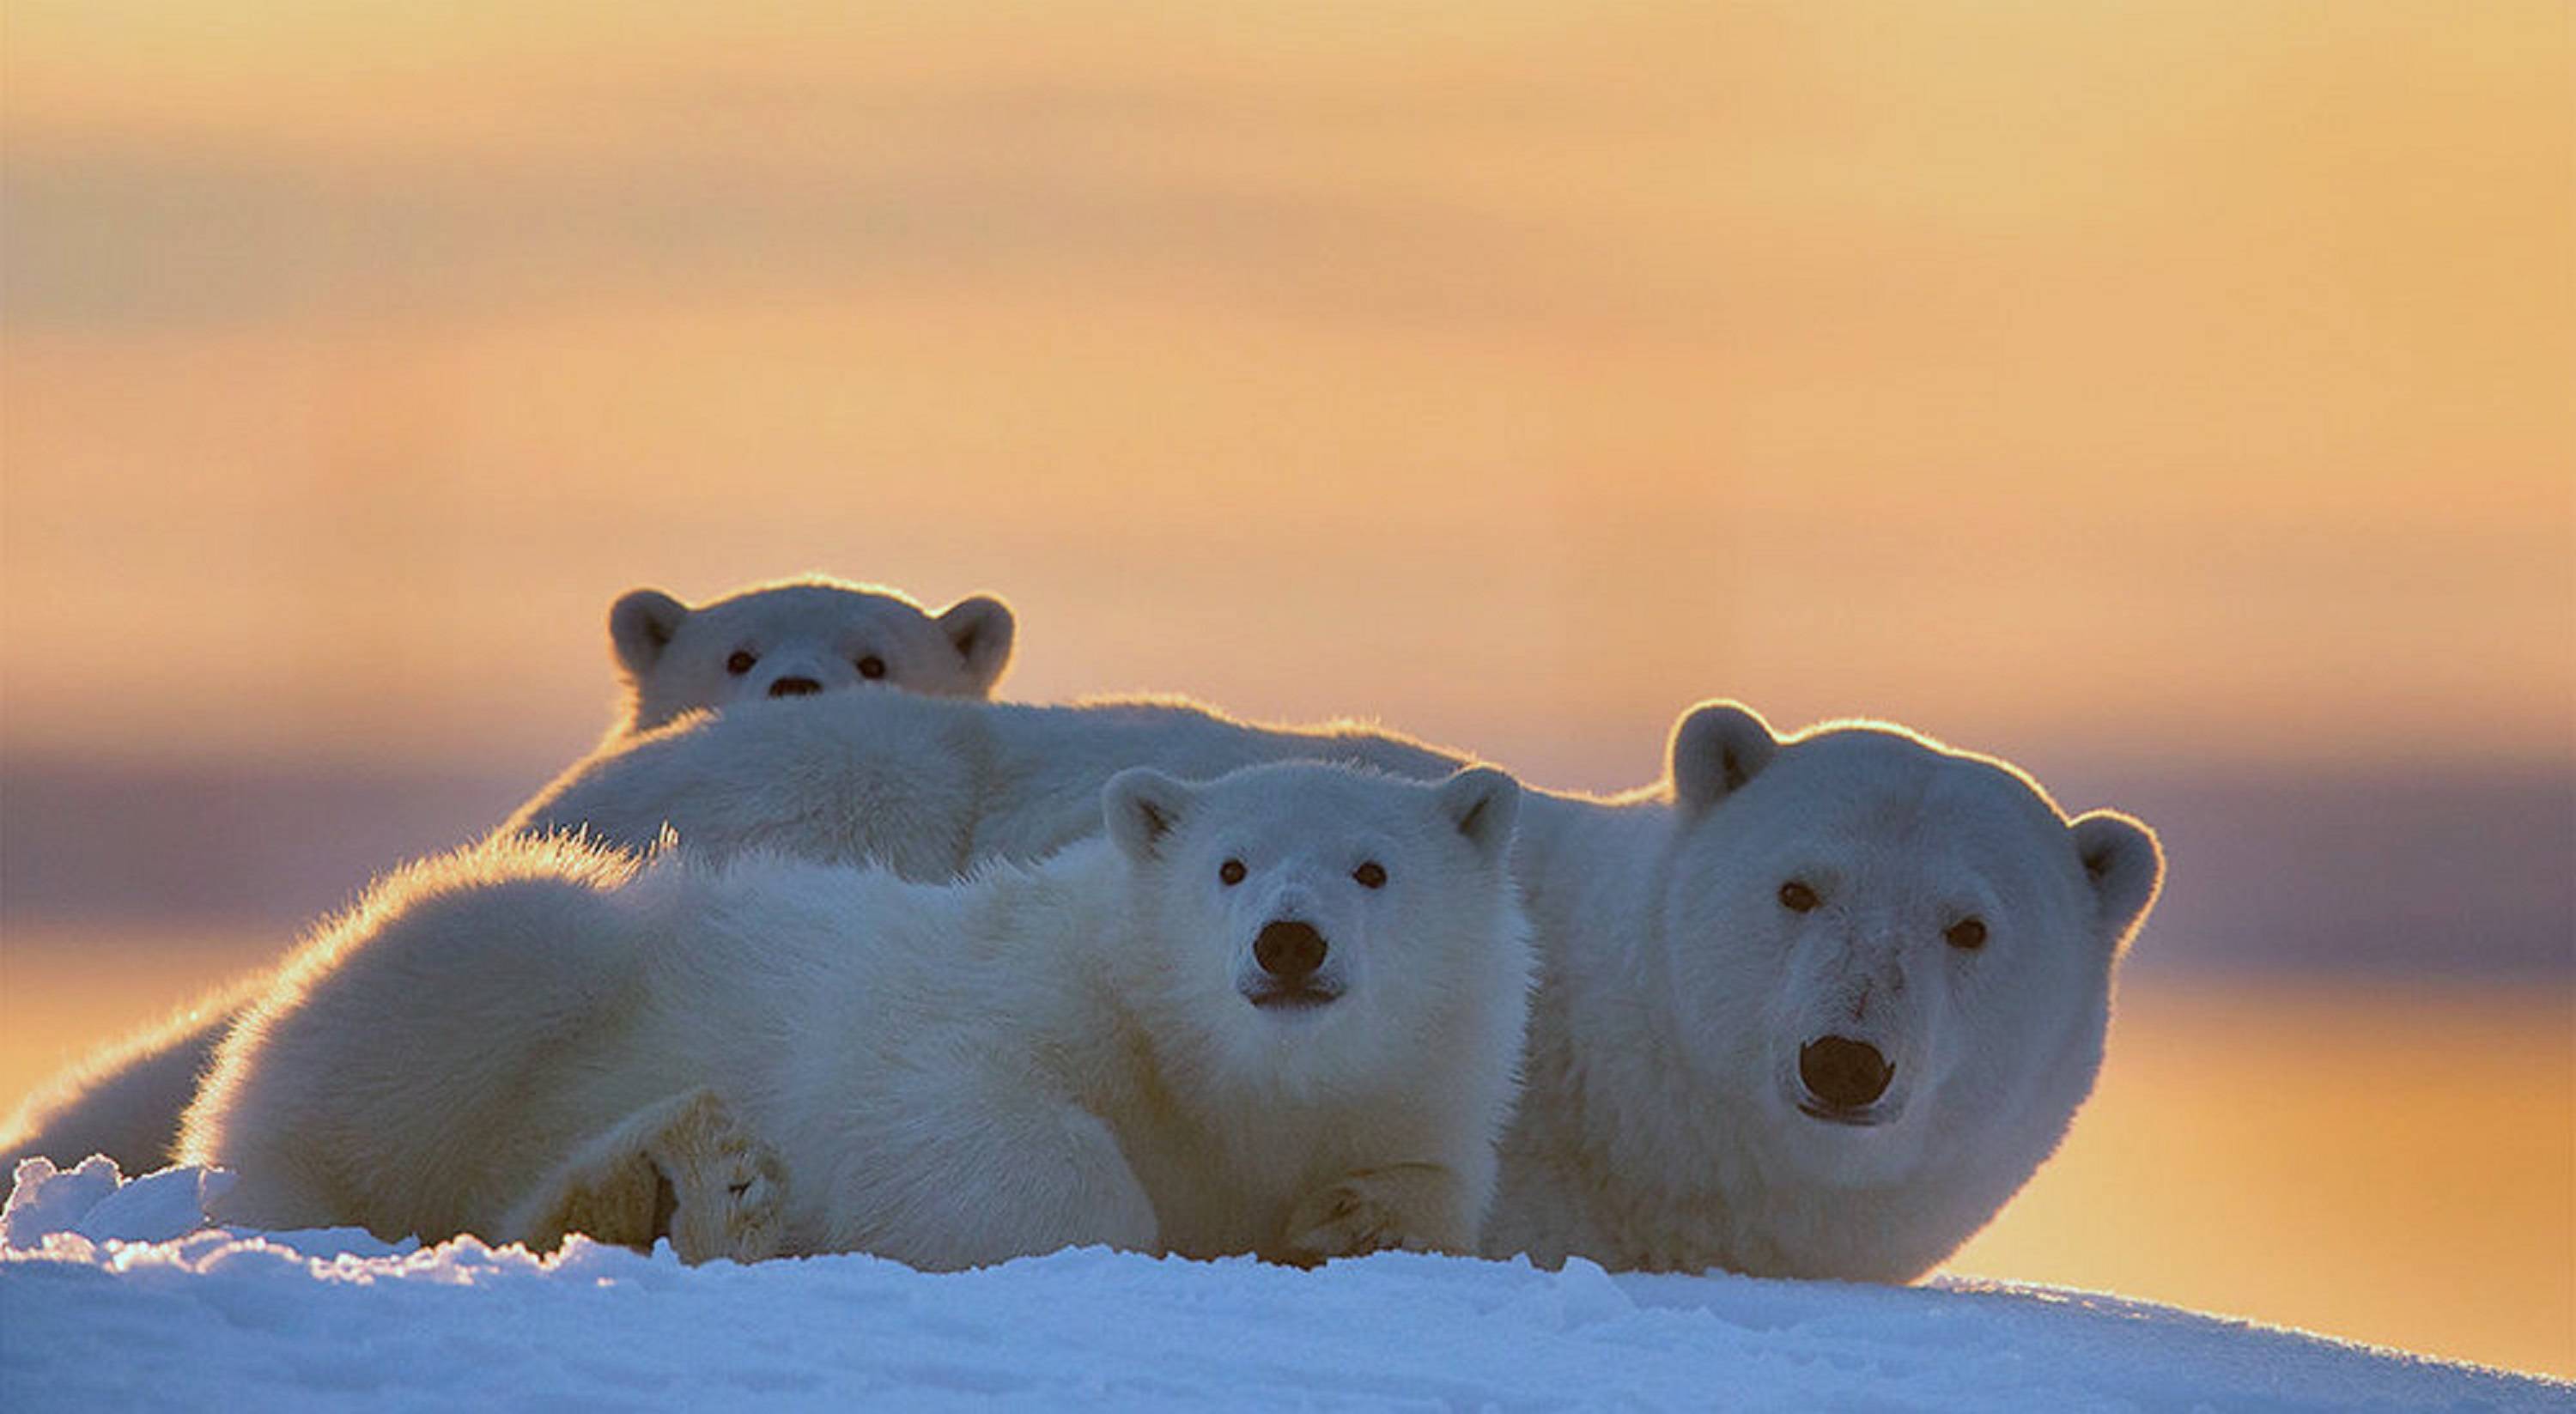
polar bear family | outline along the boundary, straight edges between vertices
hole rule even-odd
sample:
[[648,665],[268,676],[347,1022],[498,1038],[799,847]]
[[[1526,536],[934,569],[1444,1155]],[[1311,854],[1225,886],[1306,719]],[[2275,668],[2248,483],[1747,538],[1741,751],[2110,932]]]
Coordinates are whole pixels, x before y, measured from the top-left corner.
[[[636,690],[628,723],[475,852],[398,876],[293,963],[238,1026],[190,1115],[185,1157],[239,1168],[245,1220],[547,1239],[569,1229],[734,1257],[860,1247],[944,1267],[1075,1241],[1309,1260],[1395,1244],[1655,1269],[1910,1280],[1991,1218],[2055,1146],[2099,1071],[2113,966],[2154,901],[2162,862],[2151,832],[2111,811],[2070,818],[2012,767],[1881,725],[1835,725],[1782,737],[1740,705],[1703,703],[1676,726],[1660,784],[1609,800],[1517,790],[1459,755],[1368,728],[1262,728],[1173,700],[1047,707],[983,703],[1009,646],[1009,612],[980,599],[969,630],[859,653],[849,676],[802,672],[728,695],[703,669],[851,647],[768,591],[742,597],[765,642],[728,647],[712,616],[630,594],[611,634]],[[1378,911],[1318,921],[1333,870],[1305,866],[1291,906],[1250,856],[1336,860],[1356,849],[1401,857],[1345,861],[1341,904]],[[51,1111],[46,1135],[106,1131],[86,1110],[140,1107],[110,1079]],[[1443,837],[1383,822],[1479,790],[1488,801]],[[1523,969],[1513,892],[1526,910],[1537,975],[1514,1103]],[[1282,1015],[1271,964],[1333,985]],[[1235,970],[1174,1011],[1163,993],[1222,955]],[[779,702],[875,678],[953,695],[852,692]],[[697,687],[657,696],[651,675],[686,661]]]
[[[2102,811],[2069,821],[2018,771],[1890,728],[1837,726],[1782,740],[1747,708],[1712,702],[1688,711],[1672,737],[1663,785],[1609,801],[1528,791],[1512,859],[1541,959],[1524,1093],[1504,1144],[1502,1183],[1479,1248],[1491,1255],[1584,1256],[1617,1267],[1902,1280],[1928,1270],[1983,1224],[2052,1151],[2099,1070],[2113,964],[2150,905],[2162,871],[2154,836],[2130,818]],[[984,860],[1037,860],[1099,829],[1092,797],[1113,773],[1139,763],[1200,775],[1283,758],[1339,759],[1393,775],[1437,777],[1461,758],[1384,732],[1256,727],[1178,703],[1018,706],[857,694],[800,708],[766,703],[674,726],[577,766],[521,811],[510,828],[538,835],[577,828],[614,845],[645,846],[667,827],[703,858],[780,850],[832,862],[877,861],[915,879],[950,878]]]

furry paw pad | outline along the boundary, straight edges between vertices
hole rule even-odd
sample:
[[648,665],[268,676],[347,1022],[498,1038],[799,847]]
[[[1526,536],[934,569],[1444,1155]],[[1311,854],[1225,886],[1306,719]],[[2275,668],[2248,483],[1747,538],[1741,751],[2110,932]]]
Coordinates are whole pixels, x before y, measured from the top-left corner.
[[694,1264],[720,1258],[749,1263],[779,1254],[785,1235],[786,1173],[776,1152],[738,1120],[720,1096],[707,1090],[692,1097],[647,1144],[647,1154],[661,1178],[666,1216],[660,1226],[683,1262]]
[[1382,1250],[1434,1251],[1434,1245],[1413,1232],[1401,1213],[1374,1194],[1365,1180],[1353,1179],[1325,1188],[1298,1205],[1288,1221],[1284,1260],[1299,1265],[1311,1265],[1331,1258],[1358,1256]]

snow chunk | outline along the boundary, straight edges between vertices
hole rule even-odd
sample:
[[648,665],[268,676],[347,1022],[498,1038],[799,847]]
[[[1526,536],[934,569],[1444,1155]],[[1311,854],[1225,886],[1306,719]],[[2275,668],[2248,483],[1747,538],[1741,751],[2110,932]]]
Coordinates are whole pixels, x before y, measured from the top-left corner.
[[59,1170],[44,1157],[21,1160],[5,1207],[0,1207],[0,1246],[38,1247],[49,1234],[68,1233],[93,1241],[166,1242],[207,1228],[209,1205],[231,1186],[232,1174],[221,1170],[170,1168],[136,1179],[124,1179],[113,1159],[94,1154],[68,1172]]
[[100,1202],[115,1192],[123,1180],[113,1160],[95,1154],[68,1172],[58,1170],[49,1159],[38,1157],[22,1159],[15,1168],[11,1193],[0,1211],[0,1246],[35,1247],[50,1233],[71,1231]]

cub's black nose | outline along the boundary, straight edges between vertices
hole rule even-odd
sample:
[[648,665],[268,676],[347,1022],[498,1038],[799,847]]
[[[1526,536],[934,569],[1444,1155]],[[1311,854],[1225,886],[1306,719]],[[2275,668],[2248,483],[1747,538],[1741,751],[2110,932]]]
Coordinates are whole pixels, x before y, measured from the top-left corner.
[[1885,1093],[1894,1069],[1875,1047],[1867,1043],[1829,1034],[1803,1045],[1799,1055],[1799,1077],[1812,1096],[1834,1109],[1857,1110],[1874,1103]]
[[1325,938],[1310,924],[1293,920],[1273,920],[1265,925],[1257,936],[1254,949],[1256,960],[1265,973],[1282,980],[1299,981],[1311,974],[1322,964],[1328,950]]
[[822,690],[820,683],[813,679],[804,677],[783,677],[771,683],[767,694],[772,697],[790,697],[817,694]]

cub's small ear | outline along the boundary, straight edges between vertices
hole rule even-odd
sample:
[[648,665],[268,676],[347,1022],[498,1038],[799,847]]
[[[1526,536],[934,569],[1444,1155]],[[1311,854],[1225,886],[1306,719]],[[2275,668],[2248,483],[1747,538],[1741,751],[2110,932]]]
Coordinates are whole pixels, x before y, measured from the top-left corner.
[[1103,788],[1102,805],[1105,825],[1112,839],[1130,858],[1140,862],[1153,858],[1186,811],[1195,792],[1192,786],[1149,767],[1133,767],[1113,776]]
[[1489,858],[1502,856],[1510,847],[1522,792],[1517,780],[1503,771],[1488,767],[1472,767],[1460,770],[1435,788],[1435,804],[1447,820],[1483,855]]
[[2164,872],[2164,858],[2156,834],[2141,822],[2116,811],[2092,811],[2075,819],[2069,827],[2073,843],[2097,902],[2100,933],[2114,951],[2124,948],[2145,919],[2159,893]]
[[656,589],[638,588],[619,598],[612,606],[609,622],[613,653],[629,677],[641,678],[656,665],[657,661],[691,611],[684,603]]
[[968,674],[983,694],[989,694],[1010,665],[1015,633],[1015,615],[1001,599],[979,594],[960,601],[943,611],[934,621],[964,661]]
[[1750,708],[1733,701],[1721,700],[1702,703],[1684,713],[1671,738],[1669,769],[1677,801],[1685,815],[1694,816],[1710,808],[1747,783],[1770,763],[1778,750],[1778,739],[1763,719]]

